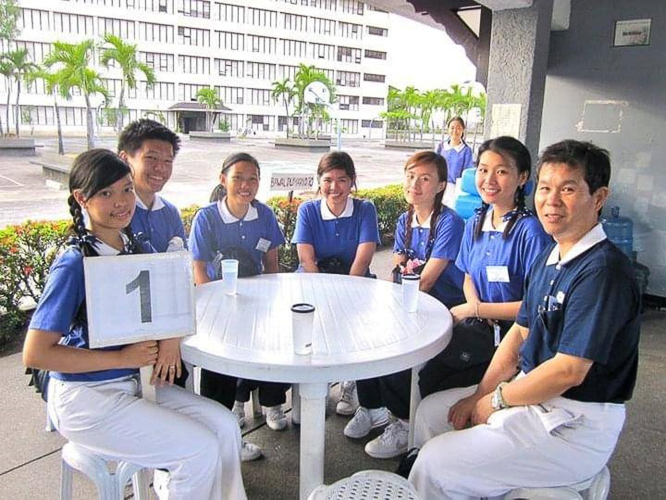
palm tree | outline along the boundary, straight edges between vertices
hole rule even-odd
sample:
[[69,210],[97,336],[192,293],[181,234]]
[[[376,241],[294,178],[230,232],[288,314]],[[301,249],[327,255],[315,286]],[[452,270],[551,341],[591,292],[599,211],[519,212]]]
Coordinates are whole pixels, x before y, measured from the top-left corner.
[[151,88],[156,82],[155,74],[152,68],[144,63],[140,62],[137,57],[137,45],[124,42],[120,37],[106,32],[103,37],[104,44],[111,45],[104,47],[100,57],[100,63],[108,68],[111,61],[117,62],[121,70],[123,75],[118,103],[116,123],[118,133],[123,130],[124,114],[124,96],[126,87],[133,90],[137,88],[137,81],[136,76],[137,72],[141,72],[145,76],[147,88]]
[[[57,128],[58,142],[58,154],[64,155],[64,146],[59,108],[57,100],[58,93],[62,93],[63,88],[60,84],[61,75],[57,72],[50,72],[46,67],[42,67],[29,73],[26,80],[28,82],[32,82],[38,79],[42,79],[45,83],[46,91],[53,96],[53,102]],[[70,99],[71,95],[68,94],[61,97],[66,99]]]
[[[20,111],[19,103],[21,88],[21,82],[25,79],[27,74],[37,68],[35,64],[29,61],[28,49],[15,49],[15,50],[8,52],[1,56],[2,60],[7,61],[11,66],[13,80],[16,82],[16,101],[14,113],[15,119],[15,126],[16,136],[19,137]],[[9,130],[9,123],[7,127]]]
[[288,139],[290,134],[289,118],[290,120],[289,105],[298,92],[291,83],[289,79],[285,78],[284,80],[271,82],[273,87],[271,95],[276,103],[281,97],[284,105],[287,119],[286,136]]
[[303,128],[305,124],[304,116],[308,111],[311,112],[311,117],[316,116],[323,115],[322,110],[325,107],[321,104],[307,104],[304,99],[305,88],[314,81],[318,81],[324,84],[328,89],[330,94],[331,102],[335,101],[335,87],[323,71],[316,69],[314,65],[308,66],[300,62],[299,68],[296,72],[294,78],[294,88],[296,92],[295,96],[297,99],[297,107],[296,112],[300,115],[299,124],[299,135],[302,135]]
[[198,102],[205,105],[206,109],[206,126],[207,130],[212,132],[213,123],[214,119],[210,119],[214,116],[211,110],[217,110],[223,103],[217,92],[211,88],[204,88],[197,91],[196,97]]
[[87,110],[87,139],[88,149],[94,148],[93,114],[90,96],[100,93],[108,103],[108,94],[102,83],[100,74],[89,67],[94,44],[93,40],[89,39],[76,44],[72,44],[58,41],[53,43],[53,52],[44,60],[44,65],[49,68],[56,65],[59,76],[60,91],[62,95],[70,94],[71,88],[78,88],[84,96]]
[[[7,92],[6,117],[6,123],[7,135],[9,135],[10,126],[9,117],[9,113],[11,93],[11,81],[13,73],[13,65],[8,61],[3,61],[0,57],[0,74],[5,77]],[[4,135],[1,126],[0,127],[0,135]]]

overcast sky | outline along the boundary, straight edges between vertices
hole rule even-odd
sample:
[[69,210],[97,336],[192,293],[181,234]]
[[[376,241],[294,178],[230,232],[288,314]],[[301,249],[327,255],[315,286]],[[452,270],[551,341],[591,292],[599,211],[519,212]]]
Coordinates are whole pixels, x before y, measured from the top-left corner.
[[438,88],[446,88],[453,84],[475,79],[476,69],[466,56],[463,48],[457,45],[451,40],[443,29],[439,30],[398,15],[390,14],[389,34],[390,50],[389,48],[390,68],[388,75],[388,84],[401,89],[411,85],[422,91]]

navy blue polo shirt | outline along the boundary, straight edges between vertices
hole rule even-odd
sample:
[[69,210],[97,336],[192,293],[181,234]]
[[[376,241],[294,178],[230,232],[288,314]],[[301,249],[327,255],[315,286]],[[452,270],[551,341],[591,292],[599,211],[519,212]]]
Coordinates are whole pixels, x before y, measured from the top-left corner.
[[628,258],[608,240],[601,226],[597,225],[575,245],[560,262],[558,246],[545,252],[535,261],[526,281],[524,298],[516,323],[529,329],[529,334],[520,351],[520,368],[526,373],[553,357],[558,352],[594,361],[583,383],[566,391],[562,396],[570,399],[587,402],[621,403],[631,398],[636,379],[640,325],[640,294],[632,266]]

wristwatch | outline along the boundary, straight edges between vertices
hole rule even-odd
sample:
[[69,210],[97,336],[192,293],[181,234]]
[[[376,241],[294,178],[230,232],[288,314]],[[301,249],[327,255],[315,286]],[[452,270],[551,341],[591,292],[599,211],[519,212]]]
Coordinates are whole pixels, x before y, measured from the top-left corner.
[[491,397],[491,405],[493,409],[497,411],[504,409],[511,407],[506,402],[503,397],[502,392],[503,387],[507,385],[507,382],[501,382],[497,387],[493,393]]

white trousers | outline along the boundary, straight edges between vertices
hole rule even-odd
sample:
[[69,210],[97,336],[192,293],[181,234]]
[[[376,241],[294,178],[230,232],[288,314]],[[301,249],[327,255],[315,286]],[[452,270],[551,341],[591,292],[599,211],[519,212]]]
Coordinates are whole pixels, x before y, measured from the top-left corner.
[[462,398],[470,395],[476,390],[476,386],[449,390],[430,395],[422,401],[417,410],[415,420],[415,445],[422,448],[408,478],[423,498],[460,500],[500,496],[518,487],[554,487],[572,484],[588,479],[600,471],[608,461],[614,449],[625,419],[625,407],[619,404],[585,403],[559,397],[538,405],[515,407],[493,413],[487,423],[456,432],[447,422],[449,408]]
[[169,472],[169,499],[199,499],[203,500],[246,499],[240,467],[241,440],[237,421],[231,412],[218,403],[190,393],[179,387],[167,386],[156,388],[157,405],[139,398],[140,384],[134,376],[99,382],[67,382],[51,379],[49,386],[49,414],[58,431],[67,439],[101,454],[110,456],[149,468],[166,468]]

